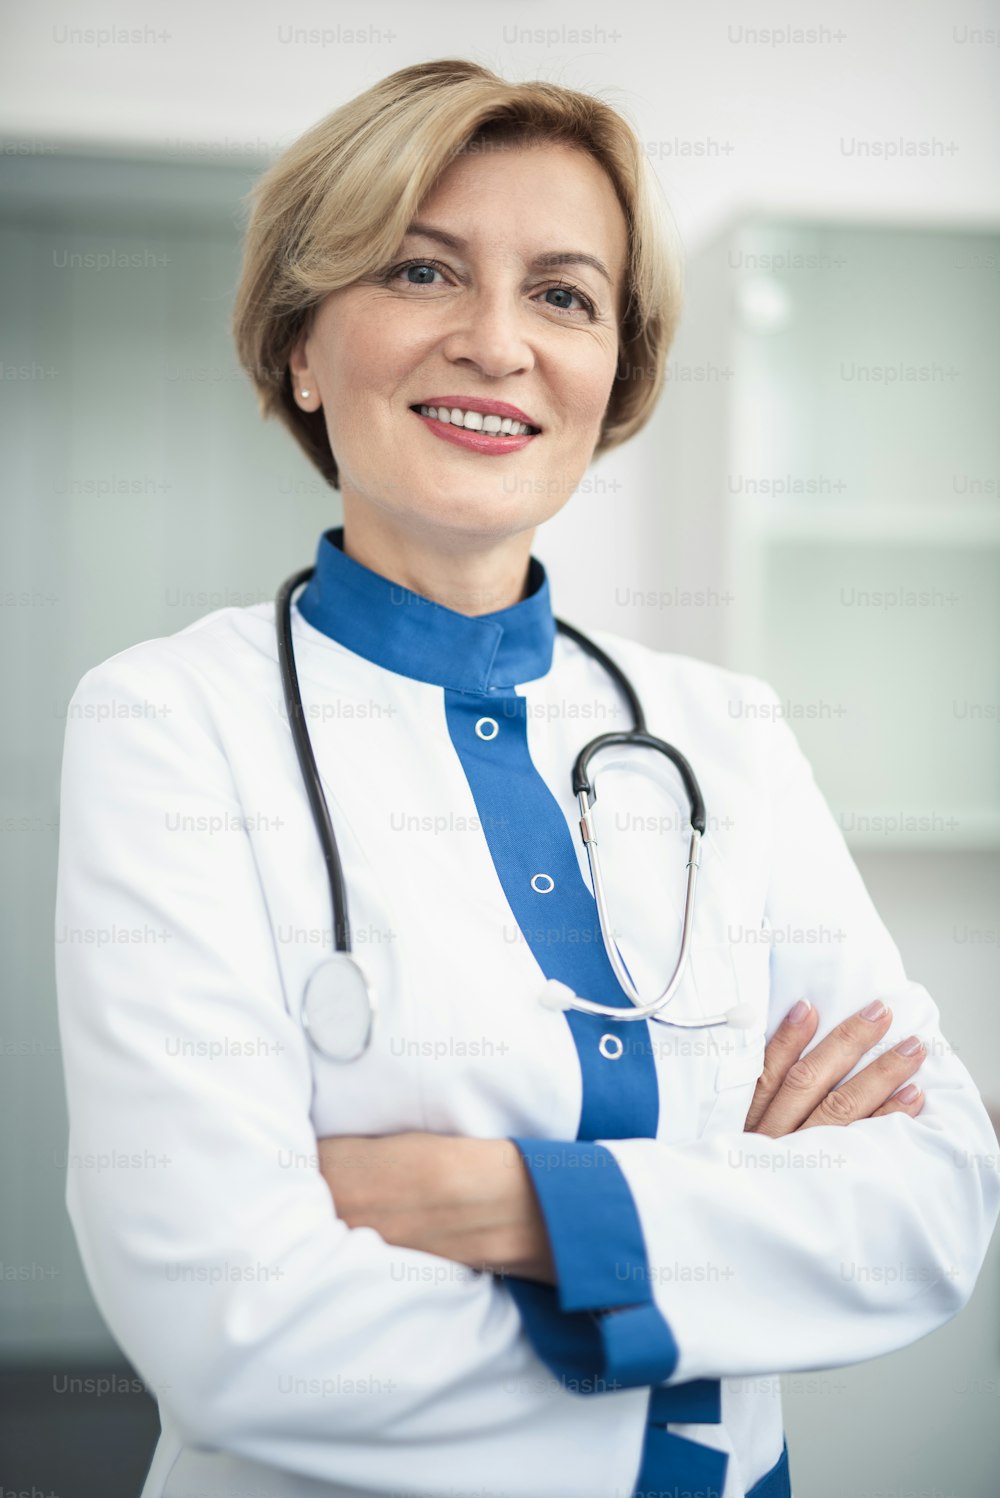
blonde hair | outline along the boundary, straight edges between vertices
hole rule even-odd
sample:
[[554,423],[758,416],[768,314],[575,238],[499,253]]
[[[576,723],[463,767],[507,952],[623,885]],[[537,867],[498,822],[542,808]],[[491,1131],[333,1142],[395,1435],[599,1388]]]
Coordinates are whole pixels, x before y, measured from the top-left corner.
[[306,413],[295,403],[288,361],[295,342],[323,297],[384,266],[395,253],[420,204],[456,155],[496,146],[565,142],[586,151],[605,169],[621,205],[629,234],[617,371],[594,455],[623,443],[646,424],[662,388],[667,353],[680,315],[682,276],[679,237],[654,178],[630,123],[596,97],[543,81],[509,83],[477,63],[446,58],[413,65],[393,73],[311,127],[269,167],[247,195],[248,214],[242,273],[234,307],[233,328],[239,359],[257,389],[261,416],[278,415],[332,486],[340,485],[322,411]]

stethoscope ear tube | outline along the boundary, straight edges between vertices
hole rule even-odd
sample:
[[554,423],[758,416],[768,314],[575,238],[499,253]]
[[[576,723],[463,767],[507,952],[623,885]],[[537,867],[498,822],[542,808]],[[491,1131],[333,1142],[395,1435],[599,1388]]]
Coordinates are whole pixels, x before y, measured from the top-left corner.
[[699,786],[690,765],[683,755],[669,744],[648,734],[643,710],[638,695],[628,677],[613,659],[585,634],[558,618],[555,623],[560,631],[573,640],[607,672],[617,684],[628,702],[633,721],[633,730],[599,736],[586,745],[578,755],[573,768],[573,792],[578,796],[584,791],[591,805],[597,800],[588,775],[589,761],[602,747],[616,744],[633,743],[665,753],[675,765],[681,776],[690,805],[692,829],[704,835],[707,815]]
[[[637,693],[621,668],[589,637],[558,619],[557,627],[577,642],[616,682],[629,703],[633,719],[633,730],[601,735],[589,742],[578,754],[572,771],[572,785],[580,807],[580,830],[588,856],[603,943],[617,980],[634,1007],[630,1011],[573,996],[565,1007],[611,1019],[641,1020],[656,1017],[669,1004],[686,970],[692,936],[701,839],[706,827],[706,809],[698,782],[687,759],[670,744],[649,734]],[[690,806],[690,835],[681,945],[673,973],[660,995],[652,1001],[644,1002],[629,975],[611,935],[611,919],[602,876],[597,836],[590,813],[597,797],[589,773],[591,759],[605,747],[629,744],[654,750],[667,756],[681,776]],[[677,1019],[674,1023],[691,1028],[727,1023],[740,1024],[746,1021],[733,1010],[726,1014],[692,1020]]]
[[624,672],[612,658],[584,633],[560,619],[556,619],[555,623],[559,631],[576,642],[584,651],[599,663],[606,672],[616,683],[628,701],[635,731],[645,732],[646,727],[643,709],[634,687]]
[[[686,967],[692,934],[695,890],[706,817],[701,791],[687,759],[670,744],[648,733],[638,696],[624,672],[599,646],[566,622],[556,619],[556,626],[599,662],[619,686],[630,705],[634,726],[630,731],[600,735],[583,747],[574,764],[572,777],[581,812],[580,828],[587,848],[605,949],[620,984],[634,1007],[630,1010],[591,1002],[574,995],[567,1007],[613,1019],[641,1019],[655,1015],[671,1000]],[[659,998],[645,1004],[634,986],[610,936],[611,925],[590,809],[596,798],[589,776],[590,761],[602,748],[630,744],[664,753],[680,773],[690,804],[691,831],[681,946],[673,974]],[[293,593],[313,576],[315,569],[311,566],[287,578],[276,594],[276,623],[279,669],[290,730],[320,844],[329,883],[334,922],[334,953],[323,959],[307,980],[302,1003],[302,1023],[311,1045],[334,1061],[355,1061],[370,1044],[375,1001],[363,969],[352,955],[345,880],[337,843],[306,723],[294,655],[291,609]],[[693,1027],[721,1023],[744,1023],[732,1010],[728,1015],[676,1023]]]
[[604,748],[619,744],[630,744],[653,749],[667,756],[675,765],[682,779],[690,805],[690,822],[693,830],[704,836],[706,821],[706,812],[700,788],[690,765],[684,756],[670,744],[642,730],[633,730],[601,735],[590,741],[580,752],[573,767],[573,791],[578,797],[584,792],[591,806],[597,799],[589,777],[589,764],[594,755]]

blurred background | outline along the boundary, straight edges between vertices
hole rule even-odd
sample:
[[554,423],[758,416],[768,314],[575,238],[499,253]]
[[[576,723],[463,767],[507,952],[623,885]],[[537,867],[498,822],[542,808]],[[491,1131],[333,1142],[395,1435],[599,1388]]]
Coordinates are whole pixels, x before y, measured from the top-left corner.
[[[54,1000],[52,915],[65,706],[86,669],[138,640],[171,633],[213,609],[268,600],[288,572],[311,561],[320,531],[340,521],[339,502],[279,426],[264,426],[232,352],[228,323],[239,264],[240,200],[259,171],[307,126],[385,74],[422,59],[466,55],[511,79],[542,78],[600,94],[633,121],[681,230],[687,258],[687,304],[657,416],[637,439],[594,464],[572,500],[535,538],[562,617],[761,675],[774,685],[909,970],[940,1004],[944,1031],[995,1113],[1000,1106],[1000,435],[1000,45],[1000,12],[986,3],[721,4],[655,9],[621,0],[609,12],[561,4],[321,6],[135,4],[121,9],[41,2],[6,14],[0,61],[0,366],[2,370],[3,826],[3,989],[0,1001],[0,1485],[62,1497],[137,1495],[159,1429],[153,1402],[112,1342],[88,1293],[64,1208],[67,1128]],[[993,1498],[1000,1489],[1000,1252],[995,1241],[969,1308],[928,1340],[860,1366],[783,1379],[795,1498]]]

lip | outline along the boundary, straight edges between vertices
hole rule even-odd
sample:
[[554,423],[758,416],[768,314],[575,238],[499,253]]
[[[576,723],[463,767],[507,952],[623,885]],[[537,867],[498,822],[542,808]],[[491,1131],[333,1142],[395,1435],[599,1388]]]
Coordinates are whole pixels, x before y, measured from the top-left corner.
[[414,409],[418,419],[432,435],[449,443],[483,455],[496,456],[520,451],[537,438],[534,434],[526,433],[519,435],[487,434],[482,431],[469,429],[426,416]]
[[413,403],[414,406],[423,405],[436,407],[445,406],[449,408],[457,407],[482,414],[493,414],[522,422],[541,431],[541,425],[519,408],[509,403],[493,399],[458,395],[445,395],[434,397],[428,397]]

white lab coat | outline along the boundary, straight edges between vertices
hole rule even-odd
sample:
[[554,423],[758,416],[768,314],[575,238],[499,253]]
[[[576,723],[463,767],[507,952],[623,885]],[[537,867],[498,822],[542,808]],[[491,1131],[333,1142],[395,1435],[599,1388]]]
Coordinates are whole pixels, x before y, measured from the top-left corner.
[[[577,644],[557,635],[545,673],[504,687],[497,703],[521,697],[532,781],[495,774],[486,737],[455,738],[489,711],[491,648],[514,618],[527,625],[524,661],[544,662],[548,588],[493,620],[390,606],[387,584],[336,551],[331,581],[360,583],[352,618],[367,617],[363,654],[294,610],[296,657],[310,732],[344,863],[356,952],[372,977],[379,1005],[370,1051],[349,1066],[318,1057],[304,1038],[298,1009],[306,978],[332,944],[328,885],[282,702],[272,604],[220,609],[170,637],[139,643],[86,673],[67,710],[56,921],[57,984],[70,1121],[67,1204],[91,1288],[112,1332],[158,1399],[163,1429],[142,1498],[251,1494],[607,1498],[694,1474],[727,1498],[790,1490],[758,1485],[783,1456],[779,1373],[846,1365],[906,1346],[954,1316],[971,1294],[1000,1206],[993,1128],[967,1069],[946,1045],[931,995],[907,976],[772,689],[760,680],[603,633],[594,635],[632,677],[653,733],[677,745],[693,765],[708,809],[691,966],[674,1002],[685,1015],[752,1006],[750,1028],[684,1030],[659,1021],[581,1027],[537,1001],[573,936],[558,922],[560,887],[525,905],[523,871],[573,856],[589,897],[591,882],[569,773],[580,746],[596,734],[631,726],[619,690]],[[561,1277],[558,1291],[479,1273],[345,1226],[316,1167],[316,1138],[411,1130],[519,1139],[540,1191]],[[923,1111],[772,1138],[742,1132],[767,1038],[800,995],[819,1007],[818,1037],[877,995],[895,1010],[886,1046],[915,1031],[926,1041]],[[634,747],[606,755],[595,809],[617,943],[642,992],[659,992],[673,967],[684,891],[687,804],[673,770]],[[655,1137],[622,1137],[627,1110],[654,1087]],[[604,1088],[602,1137],[583,1131],[585,1091]],[[536,826],[526,790],[546,796],[563,821]],[[596,1055],[597,1037],[613,1030],[627,1042],[624,1058]],[[496,709],[498,754],[516,721]],[[559,1351],[564,1332],[583,1339],[581,1353]],[[642,1074],[628,1044],[655,1057]]]

